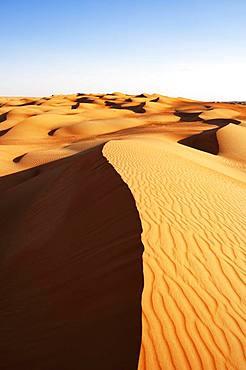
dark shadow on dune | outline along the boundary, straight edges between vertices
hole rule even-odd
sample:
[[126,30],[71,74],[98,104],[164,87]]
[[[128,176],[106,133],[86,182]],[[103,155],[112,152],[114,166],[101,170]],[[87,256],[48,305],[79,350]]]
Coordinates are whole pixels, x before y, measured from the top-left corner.
[[48,97],[44,97],[42,98],[36,102],[36,105],[39,106],[43,104],[45,100],[46,101],[48,101],[52,98]]
[[71,109],[75,109],[79,108],[80,104],[78,101],[77,103],[71,106]]
[[122,107],[124,108],[122,109],[126,109],[126,108],[136,113],[144,113],[147,111],[144,108],[144,106],[147,104],[144,102],[140,103],[139,105],[135,106]]
[[177,111],[173,114],[179,117],[181,122],[190,122],[203,121],[203,119],[198,116],[203,112],[191,112],[181,111]]
[[48,132],[49,137],[50,136],[54,136],[55,132],[60,128],[56,128],[51,130]]
[[105,102],[105,106],[109,106],[109,107],[121,109],[122,104],[120,103],[114,103],[116,102],[106,100]]
[[161,99],[158,97],[156,98],[149,101],[151,102],[157,102]]
[[218,128],[214,128],[216,129],[207,130],[202,132],[183,139],[178,141],[178,143],[203,151],[209,153],[217,155],[219,152],[219,146],[216,133],[220,129]]
[[1,329],[0,348],[0,369],[9,370],[132,370],[137,369],[141,340],[141,295],[143,287],[141,224],[134,200],[126,184],[102,155],[102,145],[83,153],[18,173],[0,178],[0,246],[0,325]]
[[125,99],[125,101],[126,103],[131,102],[132,102],[134,101],[130,98],[129,98]]
[[80,97],[82,98],[77,98],[76,101],[78,103],[94,103],[94,99],[90,99],[89,97]]
[[14,158],[13,161],[15,163],[19,163],[21,160],[27,153],[25,153],[19,156]]
[[143,94],[139,94],[139,95],[134,96],[137,98],[147,98],[147,96]]
[[1,114],[0,117],[0,123],[5,122],[3,121],[7,120],[7,118],[8,112]]
[[118,103],[110,101],[105,101],[105,105],[108,106],[109,106],[113,109],[123,109],[130,110],[136,113],[144,113],[147,111],[144,108],[144,107],[146,104],[147,103],[143,102],[137,105],[129,106],[124,105],[124,103]]
[[227,119],[221,118],[223,119],[217,118],[216,119],[204,120],[204,123],[214,125],[221,127],[223,127],[231,123],[236,124],[237,124],[237,125],[241,123],[241,121],[233,119]]
[[3,130],[0,131],[0,137],[3,136],[13,128],[11,126],[10,128]]

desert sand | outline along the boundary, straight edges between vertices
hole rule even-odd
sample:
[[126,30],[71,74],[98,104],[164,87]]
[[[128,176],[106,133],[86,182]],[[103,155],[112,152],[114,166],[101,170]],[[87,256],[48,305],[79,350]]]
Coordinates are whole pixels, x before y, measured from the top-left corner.
[[57,95],[42,98],[0,97],[0,223],[1,227],[0,294],[0,370],[53,370],[94,369],[117,370],[220,370],[245,369],[246,359],[245,321],[246,193],[246,105],[234,103],[202,102],[187,99],[145,94],[134,96],[116,92],[108,94],[85,94]]

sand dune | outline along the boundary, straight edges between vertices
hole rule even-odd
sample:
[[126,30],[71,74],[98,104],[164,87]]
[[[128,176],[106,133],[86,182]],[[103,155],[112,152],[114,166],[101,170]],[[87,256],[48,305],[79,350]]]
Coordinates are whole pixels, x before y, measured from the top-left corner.
[[216,109],[206,111],[201,114],[200,117],[204,119],[215,119],[219,117],[220,118],[235,118],[239,116],[240,116],[240,110],[233,109],[219,108],[214,108]]
[[241,161],[246,161],[246,131],[244,127],[236,126],[232,124],[230,124],[222,129],[218,130],[217,134],[219,145],[219,150],[221,155],[223,155],[237,159]]
[[7,370],[78,370],[82,369],[95,370],[245,370],[245,328],[246,187],[246,165],[245,138],[246,106],[240,104],[204,102],[181,98],[172,98],[156,94],[127,95],[117,92],[106,94],[88,94],[80,93],[39,98],[31,97],[0,98],[0,223],[1,227],[0,294],[0,322],[2,333],[0,344],[0,369]]
[[1,329],[0,352],[0,368],[6,370],[23,369],[59,369],[63,370],[80,369],[133,369],[137,367],[141,340],[141,294],[143,285],[142,272],[142,262],[141,225],[132,195],[119,176],[102,156],[102,147],[97,147],[90,151],[62,160],[2,178],[0,182],[1,195],[0,210],[1,235],[0,290],[0,323]]
[[176,153],[156,140],[139,139],[126,141],[110,141],[104,148],[104,154],[129,186],[136,201],[143,227],[142,239],[145,249],[143,262],[144,266],[144,289],[142,301],[143,317],[143,335],[139,369],[244,369],[245,361],[244,347],[245,341],[243,329],[245,322],[245,312],[243,307],[245,266],[244,261],[246,240],[245,229],[245,201],[245,186],[191,161],[187,162],[181,155],[182,149],[176,147]]

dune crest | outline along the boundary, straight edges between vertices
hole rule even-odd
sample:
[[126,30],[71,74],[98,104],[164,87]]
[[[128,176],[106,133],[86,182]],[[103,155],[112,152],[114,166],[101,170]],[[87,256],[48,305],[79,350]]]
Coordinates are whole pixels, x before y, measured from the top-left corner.
[[113,370],[118,369],[137,369],[141,340],[141,295],[143,286],[142,263],[141,225],[132,195],[117,173],[102,155],[102,145],[86,152],[12,175],[0,178],[1,199],[0,204],[1,245],[0,276],[0,325],[1,329],[0,350],[0,369],[8,370],[33,369],[52,369],[67,370],[83,368],[92,370],[97,369]]

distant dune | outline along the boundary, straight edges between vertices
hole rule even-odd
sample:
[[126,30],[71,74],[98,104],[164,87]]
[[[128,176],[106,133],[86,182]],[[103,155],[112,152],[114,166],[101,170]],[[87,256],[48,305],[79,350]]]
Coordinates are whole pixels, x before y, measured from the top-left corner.
[[0,97],[0,243],[1,247],[0,274],[0,369],[7,370],[135,370],[245,370],[245,328],[246,186],[246,106],[238,103],[201,102],[182,98],[172,98],[154,94],[125,95],[117,92],[108,94],[89,94],[57,95],[42,98]]

